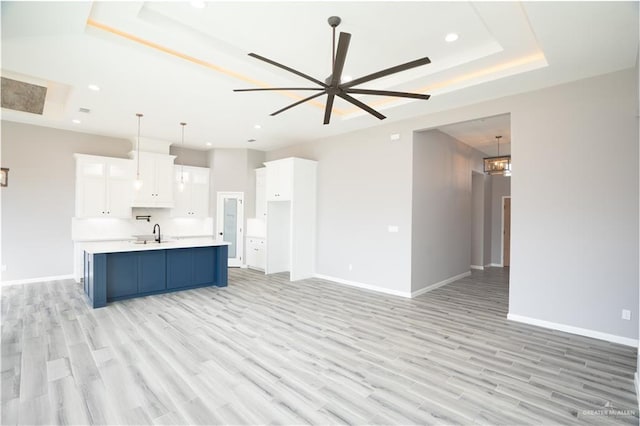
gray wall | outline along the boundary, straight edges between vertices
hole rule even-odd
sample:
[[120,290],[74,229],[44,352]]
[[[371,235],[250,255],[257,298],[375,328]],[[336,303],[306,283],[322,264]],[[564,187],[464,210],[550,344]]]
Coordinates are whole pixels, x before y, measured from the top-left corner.
[[502,220],[503,210],[502,197],[511,195],[511,176],[488,176],[491,183],[491,233],[489,234],[491,243],[491,264],[498,265],[502,265],[502,250],[503,246],[502,229]]
[[485,184],[485,175],[479,172],[472,172],[471,193],[471,241],[470,264],[474,266],[484,266],[484,245],[485,241],[484,226],[485,196],[484,192]]
[[2,167],[9,167],[9,186],[1,189],[2,203],[2,262],[8,269],[1,274],[3,281],[65,275],[73,273],[73,246],[71,238],[71,222],[75,209],[75,161],[72,153],[79,153],[127,158],[132,146],[129,141],[81,133],[2,121]]
[[[630,308],[633,319],[638,317],[638,180],[637,68],[633,68],[541,90],[478,103],[411,119],[378,125],[369,129],[268,153],[270,159],[310,153],[310,158],[319,160],[318,239],[318,272],[347,280],[375,283],[387,289],[407,289],[411,267],[410,256],[412,150],[406,145],[413,131],[511,112],[512,151],[514,171],[512,179],[512,239],[510,281],[510,313],[635,339],[638,335],[638,322],[620,320],[621,308]],[[393,221],[400,225],[400,234],[388,234],[384,228]],[[355,256],[359,262],[351,273],[343,265]],[[601,160],[606,152],[608,164],[617,165],[601,173]],[[509,84],[509,78],[486,84],[485,89]],[[400,144],[389,143],[389,133],[401,133]],[[472,87],[465,95],[472,98],[475,92]]]
[[208,167],[208,151],[197,150],[186,148],[182,148],[171,145],[170,148],[170,154],[177,156],[173,164],[180,165],[200,167]]
[[484,230],[483,253],[483,265],[486,267],[491,265],[492,231],[492,211],[491,207],[492,197],[492,182],[489,176],[485,176],[484,183]]
[[512,182],[512,229],[510,313],[636,339],[638,335],[638,321],[621,321],[621,310],[626,307],[632,311],[632,319],[638,316],[638,197],[639,193],[637,69],[579,81],[516,97],[512,105],[512,154],[514,162]]
[[411,272],[412,291],[416,291],[469,271],[471,247],[471,180],[472,170],[479,170],[482,154],[465,144],[437,130],[414,133],[413,154],[413,170],[411,264]]
[[[409,294],[411,287],[411,240],[412,132],[409,128],[400,133],[400,141],[390,141],[390,133],[398,133],[396,125],[383,125],[378,127],[321,140],[267,153],[267,160],[296,156],[318,161],[317,206],[317,251],[316,272],[323,275],[373,286],[389,291]],[[388,233],[388,225],[398,226],[398,233]]]

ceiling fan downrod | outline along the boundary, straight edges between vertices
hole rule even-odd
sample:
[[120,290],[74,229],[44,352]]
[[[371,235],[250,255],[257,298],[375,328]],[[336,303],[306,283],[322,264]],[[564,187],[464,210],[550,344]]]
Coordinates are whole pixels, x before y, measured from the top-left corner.
[[334,73],[335,69],[335,56],[336,48],[335,44],[336,40],[336,28],[341,22],[341,18],[336,16],[332,16],[328,18],[328,22],[329,24],[332,28],[332,74]]

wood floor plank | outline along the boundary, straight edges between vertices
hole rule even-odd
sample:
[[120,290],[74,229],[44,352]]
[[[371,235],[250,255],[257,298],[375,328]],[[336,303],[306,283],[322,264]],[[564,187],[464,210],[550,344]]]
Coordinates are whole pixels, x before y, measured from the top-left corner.
[[581,424],[595,425],[638,424],[638,411],[633,379],[637,357],[636,349],[602,341],[508,321],[508,271],[498,268],[490,268],[412,299],[408,299],[337,285],[317,278],[291,283],[287,274],[267,275],[244,269],[230,269],[228,288],[211,287],[118,302],[96,310],[89,308],[80,286],[68,279],[2,288],[2,424],[359,424],[494,424],[498,425]]

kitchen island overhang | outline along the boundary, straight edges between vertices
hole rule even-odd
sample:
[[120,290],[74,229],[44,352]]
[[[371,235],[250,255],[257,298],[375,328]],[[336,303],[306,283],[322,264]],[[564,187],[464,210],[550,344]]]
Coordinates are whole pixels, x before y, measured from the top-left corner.
[[84,247],[84,291],[88,298],[90,305],[94,308],[104,307],[107,303],[132,298],[209,286],[223,287],[227,285],[228,251],[228,242],[211,239],[193,239],[144,244],[138,244],[130,241],[116,242],[88,243]]

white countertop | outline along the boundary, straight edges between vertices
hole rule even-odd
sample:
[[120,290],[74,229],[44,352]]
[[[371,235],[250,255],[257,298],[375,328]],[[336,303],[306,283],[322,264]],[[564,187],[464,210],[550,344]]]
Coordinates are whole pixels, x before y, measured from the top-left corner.
[[185,248],[200,247],[205,247],[230,245],[230,243],[220,240],[199,238],[190,239],[168,240],[161,243],[149,242],[146,244],[139,244],[132,241],[109,241],[89,243],[83,243],[82,247],[86,252],[91,254],[123,252],[142,251]]

